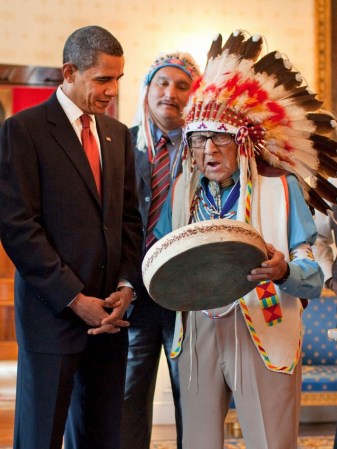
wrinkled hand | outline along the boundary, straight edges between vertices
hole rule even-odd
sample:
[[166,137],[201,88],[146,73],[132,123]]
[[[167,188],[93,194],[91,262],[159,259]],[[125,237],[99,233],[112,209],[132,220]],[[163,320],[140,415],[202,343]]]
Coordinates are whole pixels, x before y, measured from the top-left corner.
[[335,280],[333,280],[332,283],[332,288],[331,288],[333,292],[337,295],[337,281]]
[[267,261],[262,262],[261,267],[254,268],[251,272],[246,278],[250,281],[259,281],[267,279],[273,281],[277,281],[283,279],[286,274],[288,270],[288,265],[282,252],[277,250],[272,244],[266,244],[268,257]]
[[335,294],[336,296],[337,294],[337,279],[336,281],[333,277],[331,278],[327,281],[326,282],[325,284],[328,289],[332,290]]
[[112,312],[106,316],[101,320],[100,325],[95,327],[96,328],[89,329],[88,333],[94,335],[102,333],[114,333],[119,332],[122,327],[127,327],[131,324],[127,321],[123,320],[124,315],[133,298],[133,289],[128,287],[123,287],[116,292],[110,294],[108,298],[105,299],[103,307],[112,309]]

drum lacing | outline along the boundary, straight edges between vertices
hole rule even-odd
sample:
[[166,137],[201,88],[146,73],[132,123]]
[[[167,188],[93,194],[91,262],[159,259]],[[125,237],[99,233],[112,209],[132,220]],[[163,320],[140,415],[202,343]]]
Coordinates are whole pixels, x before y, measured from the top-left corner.
[[235,339],[235,357],[234,376],[234,391],[238,390],[237,389],[237,375],[238,351],[238,342],[237,323],[237,312],[239,301],[235,301],[235,307],[234,312],[235,314],[234,319]]
[[192,320],[192,316],[193,312],[190,312],[189,314],[190,326],[190,339],[189,344],[190,348],[190,372],[189,377],[188,390],[190,387],[192,378],[192,374],[193,356],[192,350],[193,342],[193,333]]

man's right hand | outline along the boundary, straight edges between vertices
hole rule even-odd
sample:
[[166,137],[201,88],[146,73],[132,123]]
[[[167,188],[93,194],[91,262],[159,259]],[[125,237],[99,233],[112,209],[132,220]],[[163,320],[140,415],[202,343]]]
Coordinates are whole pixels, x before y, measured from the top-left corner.
[[95,297],[87,296],[81,293],[79,293],[72,302],[69,306],[73,311],[77,315],[90,326],[99,326],[102,320],[109,315],[103,308],[105,302]]
[[69,306],[77,316],[78,316],[87,324],[92,328],[87,333],[94,334],[93,330],[96,328],[101,328],[99,333],[115,333],[120,331],[120,327],[125,327],[130,324],[127,322],[118,323],[121,325],[113,324],[106,324],[102,330],[102,320],[110,315],[105,309],[109,307],[107,302],[95,297],[87,296],[79,293],[72,302]]

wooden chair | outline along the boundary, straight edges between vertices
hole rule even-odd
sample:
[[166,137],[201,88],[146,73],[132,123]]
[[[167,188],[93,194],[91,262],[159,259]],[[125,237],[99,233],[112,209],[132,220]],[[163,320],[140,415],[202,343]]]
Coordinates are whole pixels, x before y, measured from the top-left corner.
[[327,406],[337,406],[337,341],[328,339],[328,329],[335,328],[337,321],[337,299],[333,292],[325,289],[319,299],[310,300],[308,306],[303,313],[303,324],[304,328],[302,352],[302,388],[301,405],[318,407]]

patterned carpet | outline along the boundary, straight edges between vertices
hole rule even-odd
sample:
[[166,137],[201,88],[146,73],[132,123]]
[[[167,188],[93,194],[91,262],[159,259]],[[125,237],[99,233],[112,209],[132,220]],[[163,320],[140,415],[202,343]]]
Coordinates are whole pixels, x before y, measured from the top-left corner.
[[[314,436],[312,437],[303,437],[299,438],[298,449],[332,449],[333,445],[333,437],[329,436],[325,437]],[[246,449],[243,440],[239,439],[231,439],[225,441],[224,449]],[[168,442],[161,441],[163,442],[155,442],[151,444],[151,449],[176,449],[176,444],[172,441],[166,441]]]
[[[333,445],[333,436],[320,437],[318,436],[311,437],[299,437],[299,444],[297,449],[332,449]],[[229,439],[225,441],[224,449],[246,449],[242,439]],[[176,445],[174,441],[161,441],[151,443],[151,449],[176,449]],[[13,449],[8,447],[0,446],[0,449]]]

